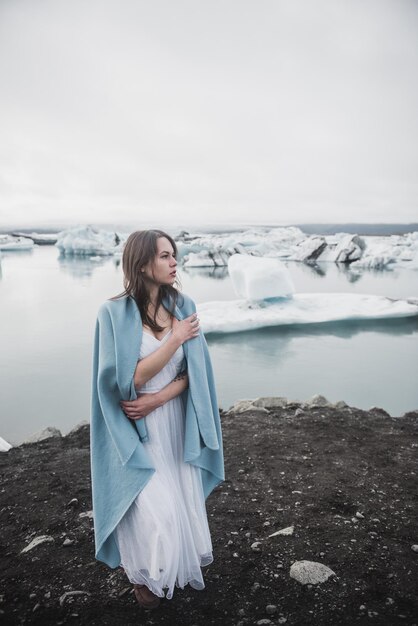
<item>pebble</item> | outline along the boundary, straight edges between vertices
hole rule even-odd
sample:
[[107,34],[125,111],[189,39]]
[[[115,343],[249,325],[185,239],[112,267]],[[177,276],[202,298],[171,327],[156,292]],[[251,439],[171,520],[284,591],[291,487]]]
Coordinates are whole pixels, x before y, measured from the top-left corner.
[[336,574],[335,572],[325,565],[317,562],[306,560],[300,560],[302,561],[297,561],[292,564],[290,570],[290,577],[295,579],[302,584],[316,584],[324,582],[331,576]]
[[413,544],[411,547],[412,551],[417,552],[418,554],[418,544]]
[[74,507],[78,505],[78,500],[77,498],[73,498],[68,502],[67,507]]
[[21,554],[25,553],[31,550],[37,546],[45,542],[50,542],[54,541],[53,536],[42,535],[34,538],[21,552]]
[[262,626],[267,625],[272,623],[270,619],[266,618],[257,621],[257,626]]
[[73,545],[75,543],[74,540],[72,540],[67,537],[64,541],[62,545],[62,546],[66,547],[67,546]]
[[261,552],[261,542],[253,542],[255,543],[251,544],[251,550],[253,550],[255,552]]
[[277,606],[275,605],[267,605],[266,608],[266,613],[270,615],[272,615],[276,613],[277,611]]
[[357,510],[356,515],[355,513],[356,518],[360,519],[364,519],[364,515],[358,511]]
[[245,616],[245,610],[242,608],[238,610],[238,616],[242,617]]
[[287,622],[287,618],[283,616],[280,616],[278,620],[278,624],[283,624]]

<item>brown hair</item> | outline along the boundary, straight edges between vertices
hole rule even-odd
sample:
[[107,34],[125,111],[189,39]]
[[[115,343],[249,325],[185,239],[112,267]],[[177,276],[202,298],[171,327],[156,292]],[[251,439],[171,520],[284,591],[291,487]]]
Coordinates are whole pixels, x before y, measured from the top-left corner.
[[[138,307],[143,322],[155,332],[161,332],[165,329],[157,324],[155,315],[164,297],[168,296],[171,303],[171,309],[168,313],[173,314],[175,306],[181,294],[173,285],[160,285],[153,318],[148,315],[147,311],[150,300],[148,291],[142,275],[141,268],[149,262],[153,262],[157,254],[157,238],[166,237],[172,245],[175,254],[177,257],[177,247],[173,238],[163,231],[155,229],[132,232],[125,243],[122,259],[122,265],[124,277],[124,292],[112,299],[116,299],[126,296],[132,296]],[[181,287],[180,281],[176,277],[176,283]]]

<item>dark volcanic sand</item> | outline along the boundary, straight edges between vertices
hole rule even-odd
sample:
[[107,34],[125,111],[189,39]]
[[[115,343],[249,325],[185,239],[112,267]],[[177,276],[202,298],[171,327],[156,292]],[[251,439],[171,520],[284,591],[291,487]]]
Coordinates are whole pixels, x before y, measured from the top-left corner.
[[[172,600],[163,599],[158,610],[146,611],[137,605],[121,569],[112,570],[94,560],[92,520],[78,515],[91,509],[89,474],[88,426],[66,437],[19,447],[0,455],[1,495],[0,505],[1,537],[0,622],[6,624],[159,625],[253,625],[269,619],[272,624],[302,625],[371,624],[418,624],[418,554],[410,548],[418,542],[418,490],[417,486],[418,413],[410,413],[401,418],[392,418],[378,409],[367,412],[351,408],[309,408],[295,415],[296,405],[266,413],[222,414],[225,453],[226,481],[206,500],[214,551],[214,562],[204,569],[206,588],[202,591],[176,589]],[[289,576],[291,563],[301,559],[323,562],[337,574],[323,583],[306,587]],[[50,535],[54,539],[20,555],[21,550],[37,535]],[[268,538],[269,533],[293,525],[294,535]],[[254,552],[250,546],[257,540],[261,542],[261,552]],[[276,613],[266,613],[266,605],[276,605]],[[62,598],[67,591],[87,592]],[[65,537],[75,542],[64,547]],[[357,511],[365,518],[354,518]]]

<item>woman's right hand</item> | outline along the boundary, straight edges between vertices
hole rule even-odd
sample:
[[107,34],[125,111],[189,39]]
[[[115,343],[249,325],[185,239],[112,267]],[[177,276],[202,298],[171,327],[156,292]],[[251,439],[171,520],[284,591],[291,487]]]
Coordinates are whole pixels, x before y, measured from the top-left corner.
[[173,336],[182,344],[186,341],[193,338],[197,337],[199,334],[200,325],[199,324],[199,318],[197,317],[197,313],[194,313],[182,320],[177,320],[177,318],[173,317],[172,324],[172,328]]

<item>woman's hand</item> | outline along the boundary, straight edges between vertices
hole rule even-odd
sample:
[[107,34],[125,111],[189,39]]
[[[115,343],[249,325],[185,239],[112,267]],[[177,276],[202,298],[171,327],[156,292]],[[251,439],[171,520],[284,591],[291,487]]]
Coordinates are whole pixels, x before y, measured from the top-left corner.
[[182,344],[186,341],[193,338],[197,337],[199,334],[200,325],[199,324],[199,319],[196,312],[182,320],[177,320],[177,318],[173,317],[172,324],[172,333],[175,338]]
[[120,404],[123,411],[129,419],[137,420],[143,418],[161,405],[158,394],[156,393],[146,393],[144,394],[140,394],[136,400],[130,401],[121,401]]

